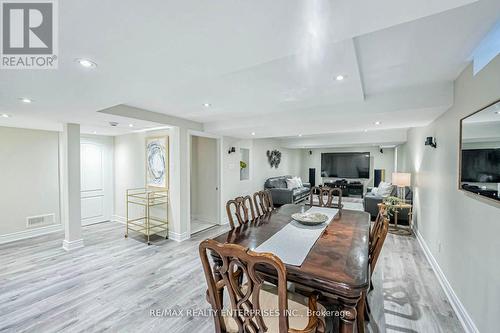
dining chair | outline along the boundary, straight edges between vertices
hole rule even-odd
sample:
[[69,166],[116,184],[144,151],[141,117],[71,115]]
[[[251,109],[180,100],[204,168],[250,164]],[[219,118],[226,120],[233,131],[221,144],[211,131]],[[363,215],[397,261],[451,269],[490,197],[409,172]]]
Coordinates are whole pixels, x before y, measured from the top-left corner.
[[[330,187],[313,187],[310,192],[310,205],[313,206],[326,207],[333,208],[337,208],[342,209],[342,193],[341,189],[335,188],[328,188]],[[314,199],[314,194],[317,194],[318,200],[318,204],[315,204]],[[334,203],[335,196],[339,197],[337,203]]]
[[[369,238],[369,255],[370,281],[371,283],[371,276],[373,273],[379,256],[386,238],[389,228],[389,220],[387,216],[387,210],[385,204],[379,204],[379,212],[375,221],[370,231]],[[364,325],[365,317],[369,319],[369,306],[366,292],[364,292],[362,297],[358,303],[357,310],[358,331],[364,330]],[[370,283],[370,291],[373,290],[373,284]]]
[[[315,294],[306,297],[287,291],[287,272],[284,263],[276,256],[270,253],[258,253],[236,244],[221,243],[208,239],[199,244],[199,252],[208,287],[207,294],[207,300],[212,306],[216,333],[235,332],[245,332],[302,333],[325,332],[324,318],[316,315],[325,309],[317,301],[319,295]],[[264,283],[263,276],[256,269],[264,266],[277,272],[277,287]],[[221,264],[212,266],[209,261],[207,251],[221,259]],[[229,309],[224,308],[222,292],[226,291],[230,301],[228,305]],[[303,329],[291,329],[290,326],[297,327],[303,327]],[[240,278],[241,273],[244,277]]]
[[240,226],[251,221],[255,220],[256,217],[254,208],[251,197],[248,195],[246,196],[241,196],[227,202],[226,205],[226,210],[231,228],[231,229],[235,229],[234,216]]
[[370,271],[372,275],[374,269],[386,238],[389,228],[389,220],[386,213],[385,205],[381,205],[380,208],[379,213],[372,229],[373,229],[370,235],[369,259]]
[[253,194],[253,198],[255,209],[256,215],[257,217],[261,217],[268,213],[269,213],[274,210],[274,206],[271,193],[269,190],[264,190],[256,192]]

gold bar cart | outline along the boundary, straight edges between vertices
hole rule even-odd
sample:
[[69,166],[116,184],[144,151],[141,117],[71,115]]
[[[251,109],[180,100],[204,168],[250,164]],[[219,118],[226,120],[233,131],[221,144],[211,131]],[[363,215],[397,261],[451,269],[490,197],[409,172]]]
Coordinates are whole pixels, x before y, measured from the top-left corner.
[[[163,232],[166,232],[166,239],[168,239],[168,191],[165,189],[136,188],[134,189],[128,189],[126,192],[126,229],[125,238],[128,238],[129,230],[141,233],[145,235],[147,240],[147,244],[151,246],[150,236],[156,234]],[[142,207],[142,212],[141,216],[131,218],[131,209],[130,205],[134,205]],[[163,212],[164,217],[157,217],[156,213]],[[151,215],[154,210],[155,215]]]

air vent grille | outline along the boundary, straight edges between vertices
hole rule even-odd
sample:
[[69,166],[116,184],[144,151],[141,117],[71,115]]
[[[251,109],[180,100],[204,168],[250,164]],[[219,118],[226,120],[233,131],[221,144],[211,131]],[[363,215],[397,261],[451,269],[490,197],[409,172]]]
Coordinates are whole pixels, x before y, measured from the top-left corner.
[[53,214],[48,214],[44,215],[28,217],[27,218],[27,227],[29,228],[33,228],[45,226],[52,225],[55,223],[55,215]]

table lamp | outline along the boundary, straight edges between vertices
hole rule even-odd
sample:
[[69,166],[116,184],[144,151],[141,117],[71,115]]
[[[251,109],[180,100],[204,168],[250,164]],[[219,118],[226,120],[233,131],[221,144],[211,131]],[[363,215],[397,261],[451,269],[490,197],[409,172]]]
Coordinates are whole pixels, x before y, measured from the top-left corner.
[[405,201],[405,187],[411,185],[411,174],[409,173],[402,173],[394,172],[396,173],[392,173],[392,183],[398,187],[398,196],[404,203]]

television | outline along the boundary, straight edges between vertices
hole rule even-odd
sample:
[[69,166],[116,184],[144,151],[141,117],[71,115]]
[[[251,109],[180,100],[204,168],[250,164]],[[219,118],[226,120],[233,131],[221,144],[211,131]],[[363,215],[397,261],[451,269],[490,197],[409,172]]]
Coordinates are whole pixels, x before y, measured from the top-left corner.
[[370,171],[370,152],[364,152],[360,153],[321,153],[321,177],[345,178],[364,179],[368,179]]
[[500,183],[500,148],[491,148],[487,149],[462,149],[462,168],[461,181],[464,182],[487,183]]

